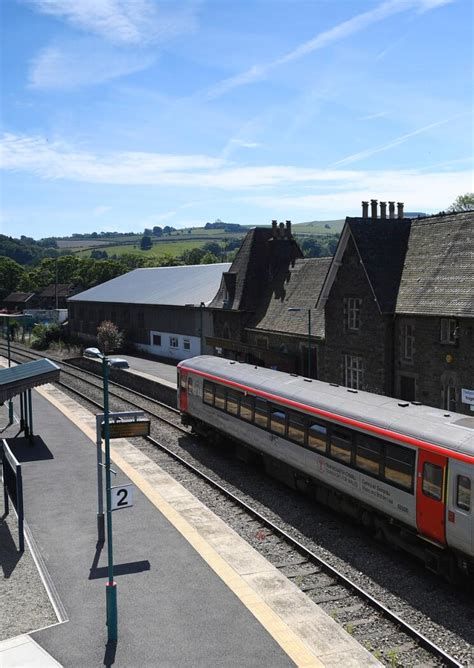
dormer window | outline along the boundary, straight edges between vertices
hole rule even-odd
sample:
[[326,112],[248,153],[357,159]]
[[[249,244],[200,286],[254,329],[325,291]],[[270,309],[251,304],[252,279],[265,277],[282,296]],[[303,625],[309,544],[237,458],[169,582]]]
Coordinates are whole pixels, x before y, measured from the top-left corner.
[[360,314],[361,298],[349,297],[345,299],[346,305],[346,326],[349,331],[360,331]]

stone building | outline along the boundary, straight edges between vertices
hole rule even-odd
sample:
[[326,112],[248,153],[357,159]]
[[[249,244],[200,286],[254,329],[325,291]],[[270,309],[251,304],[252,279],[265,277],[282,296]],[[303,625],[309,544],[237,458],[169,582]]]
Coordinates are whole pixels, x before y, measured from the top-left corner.
[[247,234],[229,271],[224,273],[218,293],[209,306],[213,324],[213,334],[205,339],[213,349],[215,354],[268,367],[315,376],[321,357],[320,345],[324,329],[322,310],[316,311],[315,306],[317,295],[330,263],[330,258],[306,260],[292,234],[290,220],[285,224],[272,221],[272,228],[254,228]]
[[390,217],[386,218],[386,205],[382,201],[379,218],[376,201],[372,199],[372,210],[370,218],[367,203],[363,203],[363,217],[347,218],[335,255],[319,297],[318,308],[324,308],[325,328],[325,354],[320,376],[323,380],[340,383],[349,387],[398,397],[469,414],[470,406],[462,402],[463,390],[474,390],[474,212],[409,219],[403,218],[403,204],[398,204],[398,218],[394,217],[394,203],[390,203]]

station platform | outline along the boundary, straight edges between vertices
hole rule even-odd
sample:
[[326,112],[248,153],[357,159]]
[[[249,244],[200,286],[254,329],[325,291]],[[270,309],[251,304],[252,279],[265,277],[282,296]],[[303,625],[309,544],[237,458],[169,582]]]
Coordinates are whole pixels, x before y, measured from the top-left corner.
[[114,555],[119,621],[117,645],[106,645],[105,583],[107,578],[107,546],[97,544],[96,513],[97,509],[95,416],[53,385],[34,390],[34,426],[37,437],[33,447],[23,439],[10,438],[19,430],[16,424],[3,433],[23,467],[25,515],[50,586],[50,594],[63,622],[29,634],[53,660],[64,666],[128,666],[204,667],[363,666],[380,665],[378,661],[214,514],[131,443],[123,439],[112,440],[113,467],[117,474],[112,484],[134,483],[135,487],[134,506],[113,513]]

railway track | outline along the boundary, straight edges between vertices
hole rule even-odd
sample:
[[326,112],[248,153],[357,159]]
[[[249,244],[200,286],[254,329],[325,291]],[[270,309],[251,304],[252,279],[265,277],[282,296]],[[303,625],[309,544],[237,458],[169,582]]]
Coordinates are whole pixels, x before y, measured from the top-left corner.
[[[471,662],[460,662],[413,625],[409,623],[323,557],[317,554],[289,532],[193,462],[167,445],[150,436],[146,438],[147,444],[173,462],[180,467],[179,477],[199,479],[206,489],[197,495],[204,496],[204,502],[219,515],[234,516],[234,528],[239,525],[242,534],[278,568],[314,601],[327,610],[348,632],[352,634],[384,663],[390,666],[470,666]],[[191,433],[173,421],[144,407],[143,402],[165,406],[155,400],[118,384],[113,384],[133,396],[134,400],[127,399],[112,390],[110,394],[119,400],[146,412],[151,416],[191,438]],[[102,404],[77,388],[61,381],[59,385],[86,403],[102,411]],[[88,386],[101,390],[101,385],[81,376],[90,372],[77,373],[77,368],[55,359],[62,367],[66,366],[65,373]],[[12,354],[29,359],[37,359],[43,356],[12,347]],[[212,488],[212,503],[209,502],[209,492]],[[166,406],[167,410],[177,414],[176,410]],[[192,483],[191,491],[195,492],[196,484]]]

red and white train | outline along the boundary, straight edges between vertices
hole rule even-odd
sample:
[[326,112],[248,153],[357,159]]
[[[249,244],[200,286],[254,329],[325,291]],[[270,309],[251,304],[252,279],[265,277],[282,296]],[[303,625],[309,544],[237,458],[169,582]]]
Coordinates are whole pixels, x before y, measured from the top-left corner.
[[432,570],[452,577],[458,568],[474,577],[474,418],[422,405],[417,402],[408,402],[211,356],[200,356],[180,362],[178,366],[178,400],[183,423],[192,426],[196,432],[206,435],[221,434],[246,447],[244,451],[258,454],[269,472],[294,487],[311,491],[318,500],[351,515],[363,524],[374,528],[383,538],[415,554]]

